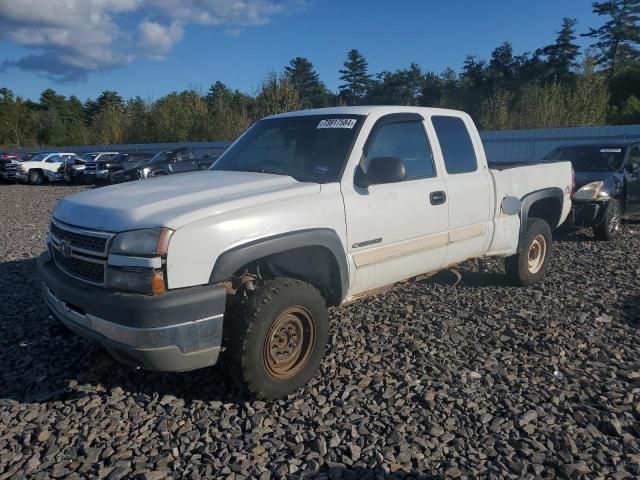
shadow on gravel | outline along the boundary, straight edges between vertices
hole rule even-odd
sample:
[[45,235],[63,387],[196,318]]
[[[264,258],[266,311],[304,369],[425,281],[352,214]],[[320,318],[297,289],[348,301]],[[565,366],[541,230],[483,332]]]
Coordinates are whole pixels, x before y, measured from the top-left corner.
[[623,315],[623,320],[630,325],[636,327],[640,327],[640,296],[629,296],[624,302],[622,307]]
[[0,263],[0,402],[4,399],[32,402],[44,402],[54,400],[63,400],[97,392],[107,392],[117,387],[151,397],[169,395],[185,400],[220,401],[224,403],[244,402],[245,396],[231,377],[225,373],[224,360],[216,367],[183,373],[167,373],[149,372],[116,362],[109,354],[98,346],[72,333],[50,315],[41,297],[41,287],[35,258]]
[[423,473],[397,471],[392,473],[385,473],[383,469],[371,469],[359,467],[351,468],[344,466],[334,466],[322,469],[317,476],[312,478],[321,479],[361,480],[387,479],[385,480],[426,480],[446,478],[453,478],[460,472],[450,472],[452,476],[445,476]]

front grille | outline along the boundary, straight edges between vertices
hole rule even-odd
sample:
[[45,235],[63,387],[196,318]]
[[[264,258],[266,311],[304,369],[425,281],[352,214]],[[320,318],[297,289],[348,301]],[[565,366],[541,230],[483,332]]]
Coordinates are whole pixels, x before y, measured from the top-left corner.
[[105,263],[96,263],[80,259],[76,257],[64,257],[55,247],[52,248],[53,258],[58,267],[69,274],[80,279],[96,284],[104,284],[104,275]]
[[86,166],[86,170],[93,171],[98,169],[98,163],[92,162],[90,162],[85,164]]
[[92,231],[64,224],[56,220],[52,220],[49,239],[51,255],[58,268],[67,274],[78,279],[97,285],[103,285],[107,260],[107,253],[110,239],[115,235],[107,232]]
[[75,247],[90,251],[101,253],[105,253],[106,251],[107,238],[79,233],[60,228],[57,224],[53,223],[51,225],[51,233],[58,239],[69,243],[73,247]]

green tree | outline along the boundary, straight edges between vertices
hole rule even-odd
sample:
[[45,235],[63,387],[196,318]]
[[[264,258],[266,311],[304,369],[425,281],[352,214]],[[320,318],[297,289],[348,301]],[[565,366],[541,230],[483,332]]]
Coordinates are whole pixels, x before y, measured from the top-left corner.
[[488,98],[484,99],[481,106],[481,113],[479,117],[479,124],[481,128],[488,130],[502,130],[512,128],[511,108],[514,96],[512,92],[508,91],[498,91]]
[[421,69],[416,63],[412,63],[408,69],[403,69],[392,72],[385,71],[377,75],[377,79],[370,83],[368,95],[368,103],[394,105],[416,105],[420,104],[422,91],[424,87],[425,77]]
[[593,12],[600,16],[608,17],[607,21],[600,27],[596,29],[592,28],[583,35],[598,40],[594,45],[599,51],[597,58],[597,63],[607,70],[609,79],[611,79],[619,68],[628,66],[640,58],[640,53],[637,47],[640,42],[640,0],[607,0],[593,3]]
[[489,60],[487,75],[493,91],[508,89],[514,88],[515,70],[516,64],[513,53],[513,48],[510,42],[505,42],[492,51],[490,62]]
[[286,75],[279,76],[273,72],[263,81],[256,96],[255,115],[256,120],[263,117],[279,113],[297,110],[301,108],[300,95],[293,84]]
[[211,125],[211,140],[231,140],[235,138],[250,125],[248,111],[252,103],[252,99],[238,91],[233,91],[220,81],[216,81],[210,88],[207,94],[206,99],[209,110]]
[[286,75],[298,92],[302,106],[306,108],[316,108],[328,106],[331,101],[331,95],[324,84],[320,81],[318,73],[314,69],[313,65],[308,59],[301,57],[294,57],[285,68]]
[[620,108],[616,107],[612,110],[609,119],[611,123],[620,125],[635,124],[640,124],[640,99],[634,95],[629,96]]
[[425,106],[434,106],[439,104],[442,96],[442,83],[440,78],[435,72],[427,72],[424,77],[423,81],[422,90],[420,94],[420,105]]
[[543,48],[543,53],[547,56],[547,60],[550,73],[553,77],[562,80],[571,77],[571,71],[576,65],[576,61],[579,55],[580,47],[574,43],[576,39],[575,28],[577,20],[573,18],[564,17],[561,29],[558,33],[555,43],[547,46]]
[[368,63],[363,55],[357,49],[351,49],[347,55],[347,59],[344,63],[344,69],[339,70],[340,78],[344,83],[339,86],[340,98],[348,105],[358,105],[367,95],[371,80],[371,76],[368,73]]

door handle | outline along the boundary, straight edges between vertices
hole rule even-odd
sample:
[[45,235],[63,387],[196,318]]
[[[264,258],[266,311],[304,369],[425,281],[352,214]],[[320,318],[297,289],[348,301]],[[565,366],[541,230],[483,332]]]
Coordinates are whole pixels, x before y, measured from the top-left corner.
[[431,205],[440,205],[445,203],[446,201],[446,193],[443,191],[435,191],[430,193],[430,201]]

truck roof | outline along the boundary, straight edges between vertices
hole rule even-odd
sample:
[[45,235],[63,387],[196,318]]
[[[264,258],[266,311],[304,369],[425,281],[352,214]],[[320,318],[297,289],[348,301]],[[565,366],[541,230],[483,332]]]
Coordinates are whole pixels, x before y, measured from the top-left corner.
[[467,115],[462,112],[457,110],[427,107],[397,106],[346,106],[344,107],[335,107],[312,109],[295,111],[278,114],[267,117],[267,119],[291,117],[292,116],[329,115],[335,114],[340,115],[348,114],[355,115],[367,115],[373,113],[387,114],[392,113],[413,113],[432,114],[436,113],[445,114]]

